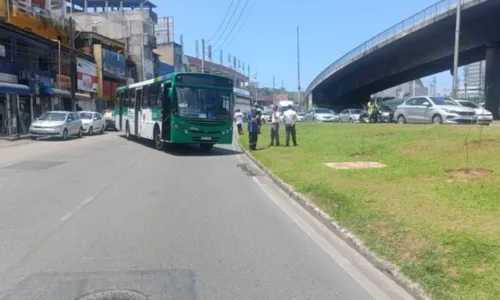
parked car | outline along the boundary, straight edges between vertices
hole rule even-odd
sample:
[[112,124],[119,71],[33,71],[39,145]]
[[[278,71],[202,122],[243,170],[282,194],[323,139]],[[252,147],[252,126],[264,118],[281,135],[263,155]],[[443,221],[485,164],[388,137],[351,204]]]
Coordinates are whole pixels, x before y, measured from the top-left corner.
[[262,123],[269,123],[267,122],[271,123],[272,119],[271,121],[271,112],[263,112],[262,115]]
[[304,122],[305,117],[306,113],[302,112],[298,112],[297,115],[297,122]]
[[485,109],[484,106],[482,108],[477,105],[476,103],[466,100],[455,100],[456,102],[462,106],[472,108],[475,110],[477,119],[477,123],[483,125],[489,125],[491,124],[493,120],[493,116],[491,112]]
[[100,113],[89,111],[81,111],[77,113],[82,121],[83,127],[83,129],[85,134],[92,135],[96,132],[103,134],[106,128],[106,123],[104,119]]
[[41,137],[56,138],[60,138],[64,140],[68,139],[69,136],[83,137],[83,126],[82,121],[75,112],[63,111],[49,111],[44,113],[34,122],[30,125],[29,132],[30,139],[36,139]]
[[397,107],[394,114],[398,123],[422,123],[445,124],[467,124],[476,123],[477,119],[475,109],[463,106],[452,99],[448,97],[436,97],[420,96],[408,99],[402,104]]
[[341,112],[338,117],[338,123],[359,123],[361,114],[363,113],[363,110],[359,109],[346,109],[342,111]]
[[316,123],[329,122],[333,122],[334,118],[334,113],[330,110],[323,108],[314,108],[312,109],[311,109],[306,113],[304,118],[304,122],[312,122]]

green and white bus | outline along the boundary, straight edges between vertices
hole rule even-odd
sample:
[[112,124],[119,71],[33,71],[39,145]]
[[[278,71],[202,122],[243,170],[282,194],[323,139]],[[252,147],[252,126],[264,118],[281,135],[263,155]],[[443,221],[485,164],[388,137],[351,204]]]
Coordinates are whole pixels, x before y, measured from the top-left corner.
[[234,102],[233,89],[233,80],[222,76],[204,73],[172,73],[149,80],[120,87],[116,91],[117,105],[115,109],[115,121],[119,130],[124,130],[128,139],[135,138],[148,139],[153,141],[156,148],[160,150],[164,148],[165,143],[180,144],[198,144],[203,148],[208,150],[212,148],[214,144],[231,144],[233,133],[233,118],[232,114]]

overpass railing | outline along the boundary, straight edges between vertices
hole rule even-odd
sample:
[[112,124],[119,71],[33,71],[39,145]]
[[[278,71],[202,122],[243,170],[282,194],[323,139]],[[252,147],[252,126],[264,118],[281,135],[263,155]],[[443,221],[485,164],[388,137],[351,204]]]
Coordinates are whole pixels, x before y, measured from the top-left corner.
[[[306,90],[306,94],[307,94],[324,80],[340,69],[378,48],[404,36],[435,21],[437,17],[448,14],[456,9],[457,0],[442,0],[399,23],[386,30],[352,50],[330,65],[315,78],[310,84]],[[478,0],[461,0],[462,5],[474,2],[478,2]]]

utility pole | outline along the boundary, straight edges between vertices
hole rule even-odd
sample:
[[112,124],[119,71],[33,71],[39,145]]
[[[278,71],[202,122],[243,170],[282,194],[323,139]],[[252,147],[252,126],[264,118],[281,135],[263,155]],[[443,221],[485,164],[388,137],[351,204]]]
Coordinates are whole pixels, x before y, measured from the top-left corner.
[[456,98],[457,97],[458,85],[458,75],[459,53],[460,34],[461,18],[461,0],[457,0],[456,6],[456,18],[455,39],[454,56],[453,67],[453,71],[452,94],[452,98]]
[[275,76],[273,76],[272,91],[273,100],[273,104],[274,104],[275,96]]
[[[141,81],[145,81],[146,80],[145,73],[145,69],[144,62],[145,64],[144,55],[144,21],[142,21],[141,24],[141,36],[140,34],[141,40],[141,74],[142,76]],[[142,6],[142,3],[141,4]]]
[[205,73],[205,40],[203,39],[201,40],[202,46],[201,44],[202,50],[202,59],[201,63],[202,73]]
[[298,85],[297,98],[299,109],[301,108],[301,97],[300,92],[301,88],[300,83],[300,46],[299,48],[300,42],[299,29],[299,25],[297,25],[297,69]]
[[71,111],[75,111],[75,95],[77,88],[77,71],[76,60],[74,51],[75,47],[75,32],[74,23],[72,18],[70,15],[69,19],[70,33],[70,45],[69,54],[70,58],[71,78]]

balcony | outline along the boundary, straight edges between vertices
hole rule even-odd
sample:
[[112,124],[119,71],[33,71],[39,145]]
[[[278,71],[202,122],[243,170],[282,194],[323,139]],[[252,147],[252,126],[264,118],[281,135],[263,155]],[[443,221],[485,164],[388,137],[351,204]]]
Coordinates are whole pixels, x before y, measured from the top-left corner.
[[11,14],[6,18],[8,23],[16,26],[48,39],[57,39],[61,37],[63,43],[67,43],[69,34],[69,24],[66,20],[53,17],[48,10],[38,7],[34,4],[31,6],[22,0],[12,0]]

